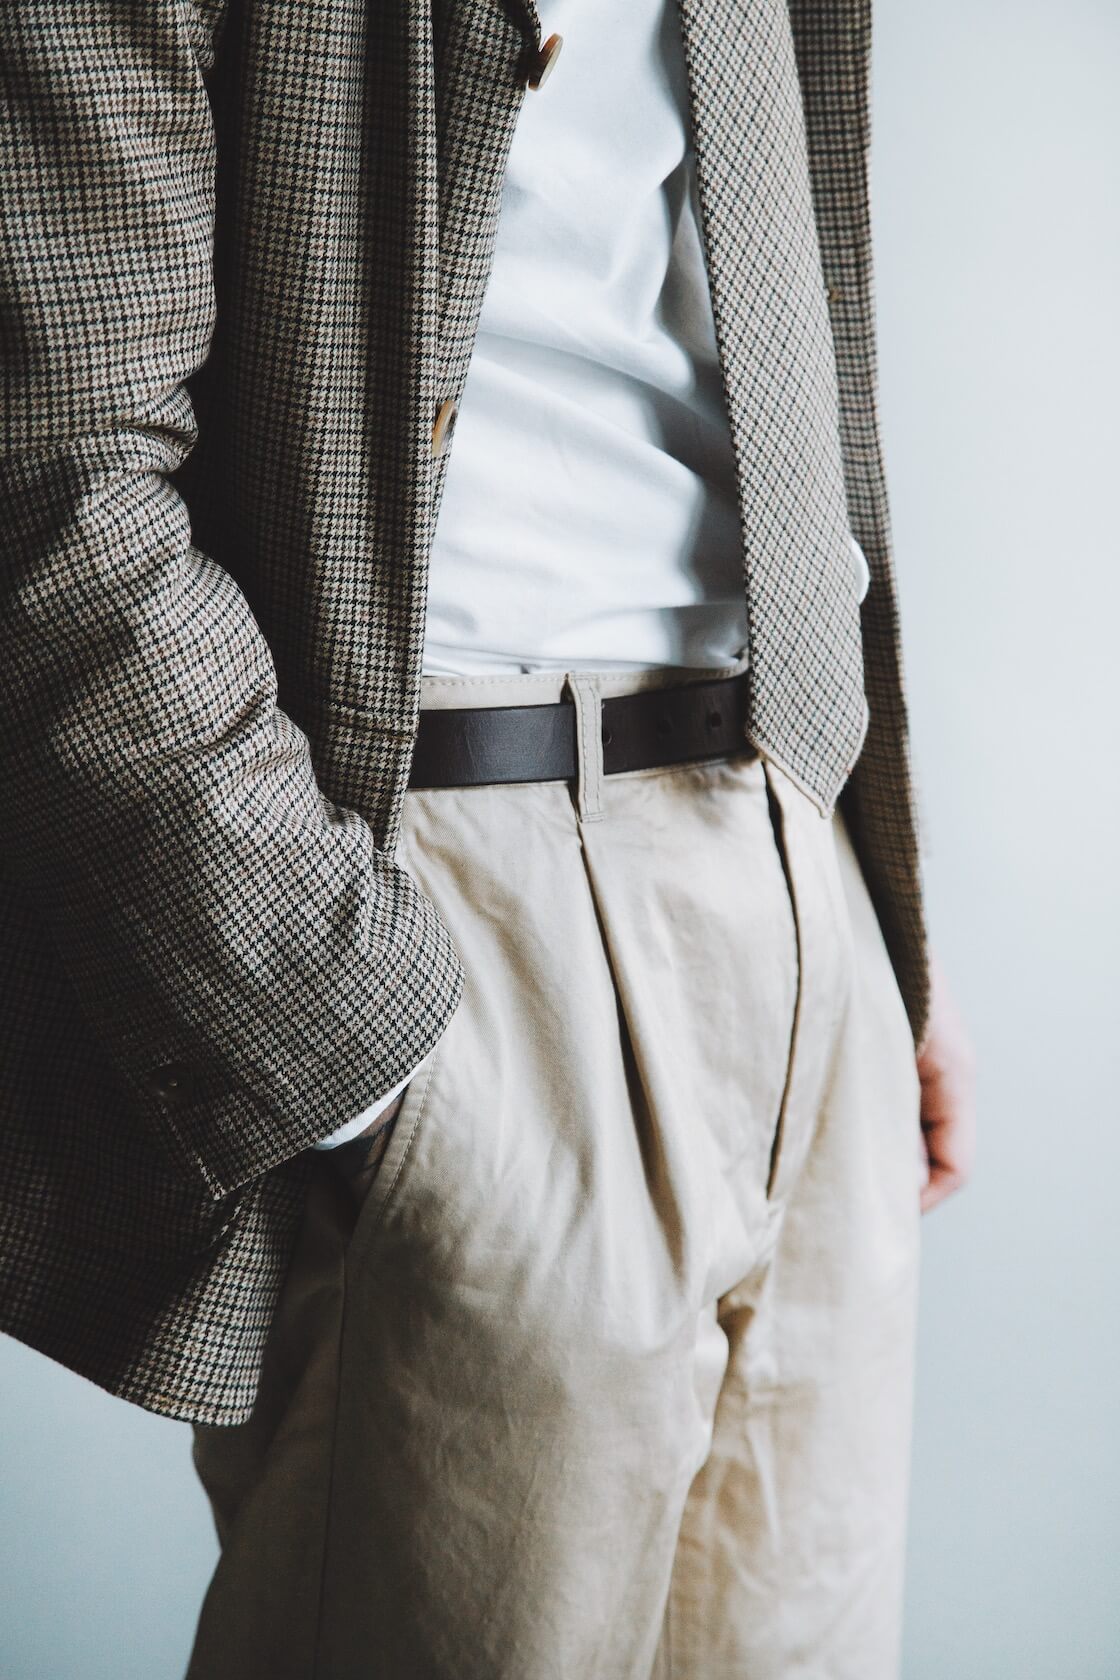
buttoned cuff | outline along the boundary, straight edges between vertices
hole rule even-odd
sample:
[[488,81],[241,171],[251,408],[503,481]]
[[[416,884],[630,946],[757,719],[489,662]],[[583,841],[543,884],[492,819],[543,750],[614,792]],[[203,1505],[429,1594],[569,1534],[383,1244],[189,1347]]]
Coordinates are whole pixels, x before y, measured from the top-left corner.
[[359,1114],[332,1133],[326,1138],[316,1142],[312,1147],[316,1150],[331,1150],[351,1140],[367,1128],[376,1118],[410,1082],[416,1071],[415,1066],[407,1075],[387,1092]]

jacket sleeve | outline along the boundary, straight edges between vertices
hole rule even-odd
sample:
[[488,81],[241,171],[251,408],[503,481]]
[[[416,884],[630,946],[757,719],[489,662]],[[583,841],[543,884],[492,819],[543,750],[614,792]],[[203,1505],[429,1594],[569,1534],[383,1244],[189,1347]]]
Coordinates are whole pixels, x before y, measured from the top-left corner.
[[47,922],[78,1004],[121,1075],[127,1096],[182,1169],[217,1199],[321,1139],[401,1079],[437,1040],[460,999],[463,971],[445,926],[412,879],[376,847],[365,819],[330,802],[317,787],[305,734],[277,707],[273,659],[242,593],[224,570],[192,544],[187,508],[169,479],[198,435],[185,381],[206,357],[215,320],[212,251],[216,149],[191,0],[8,0],[0,9],[2,211],[0,218],[0,349],[4,365],[0,492],[0,848],[4,870]]

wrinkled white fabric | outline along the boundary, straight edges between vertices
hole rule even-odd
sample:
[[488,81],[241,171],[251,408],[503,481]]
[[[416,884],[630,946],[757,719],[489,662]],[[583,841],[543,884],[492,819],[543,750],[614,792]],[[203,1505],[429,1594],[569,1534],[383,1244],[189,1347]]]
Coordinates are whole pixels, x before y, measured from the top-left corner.
[[[660,0],[605,6],[593,0],[551,0],[540,8],[544,33],[561,32],[564,46],[546,85],[524,99],[508,159],[494,260],[461,403],[430,562],[424,672],[461,673],[634,665],[728,666],[740,659],[748,640],[735,477],[700,231],[683,54],[676,5]],[[853,581],[860,599],[867,588],[867,565],[853,541]]]

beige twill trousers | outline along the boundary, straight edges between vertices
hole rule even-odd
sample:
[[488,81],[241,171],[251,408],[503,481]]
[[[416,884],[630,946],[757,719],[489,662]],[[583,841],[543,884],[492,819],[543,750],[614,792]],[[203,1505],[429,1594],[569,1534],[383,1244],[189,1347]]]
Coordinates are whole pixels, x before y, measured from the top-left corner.
[[650,670],[423,679],[422,705],[537,704],[573,696],[582,718],[578,780],[407,791],[398,854],[445,919],[467,972],[464,996],[445,1033],[410,1082],[377,1177],[356,1213],[329,1155],[319,1158],[299,1242],[270,1335],[257,1409],[243,1426],[194,1428],[194,1457],[223,1546],[200,1618],[187,1680],[888,1680],[898,1672],[919,1239],[918,1087],[912,1039],[882,937],[841,818],[826,820],[780,771],[750,754],[603,776],[599,700],[686,676]]

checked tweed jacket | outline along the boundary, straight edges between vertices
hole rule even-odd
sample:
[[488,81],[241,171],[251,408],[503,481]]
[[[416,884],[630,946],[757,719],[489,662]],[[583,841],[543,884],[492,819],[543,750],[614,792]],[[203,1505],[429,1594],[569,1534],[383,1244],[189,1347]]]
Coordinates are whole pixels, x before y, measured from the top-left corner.
[[[155,1412],[230,1425],[249,1416],[265,1337],[297,1233],[314,1144],[398,1081],[433,1046],[460,1000],[464,972],[434,908],[392,860],[417,723],[429,545],[450,453],[434,456],[431,427],[442,402],[462,392],[489,268],[509,140],[541,50],[541,23],[529,0],[6,0],[0,12],[3,187],[0,258],[4,425],[0,466],[0,1327],[104,1387]],[[708,266],[740,485],[752,679],[750,734],[827,812],[841,795],[915,1031],[925,1026],[926,967],[888,520],[877,431],[867,192],[869,5],[853,0],[680,0]],[[849,519],[873,572],[860,623],[845,545]]]

